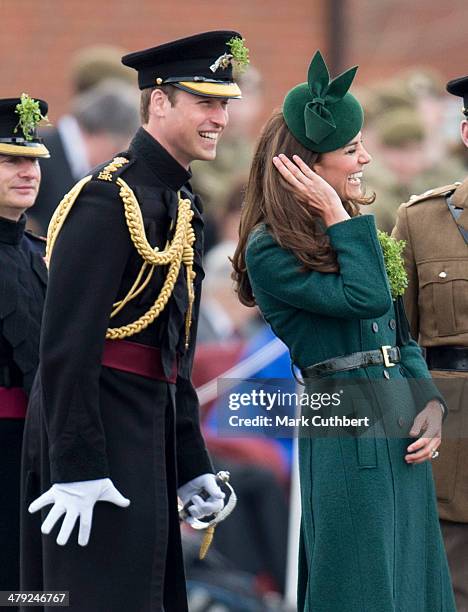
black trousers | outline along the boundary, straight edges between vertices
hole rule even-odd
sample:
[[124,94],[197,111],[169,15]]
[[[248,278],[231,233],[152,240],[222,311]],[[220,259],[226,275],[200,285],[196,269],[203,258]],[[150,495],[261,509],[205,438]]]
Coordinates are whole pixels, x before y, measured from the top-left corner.
[[2,491],[2,499],[0,505],[0,591],[14,591],[19,589],[19,515],[21,451],[24,423],[23,419],[9,419],[0,419],[0,487]]
[[[25,590],[68,590],[70,594],[70,612],[169,612],[187,612],[185,581],[177,510],[174,410],[175,386],[103,367],[100,385],[100,407],[105,434],[111,479],[119,491],[131,500],[129,508],[120,508],[112,504],[100,502],[95,505],[90,543],[85,547],[78,546],[76,526],[67,545],[60,547],[55,542],[60,524],[47,536],[41,536],[40,526],[51,507],[32,516],[27,511],[28,504],[50,486],[47,437],[41,418],[41,394],[37,379],[32,394],[26,423],[22,475],[21,587]],[[45,606],[43,610],[53,612],[51,607]]]

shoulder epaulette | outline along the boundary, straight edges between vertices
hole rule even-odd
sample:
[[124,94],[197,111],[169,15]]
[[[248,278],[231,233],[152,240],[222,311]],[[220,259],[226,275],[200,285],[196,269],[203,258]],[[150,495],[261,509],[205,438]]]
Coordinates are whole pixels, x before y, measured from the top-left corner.
[[429,190],[419,195],[412,195],[405,205],[408,206],[434,198],[444,196],[453,193],[461,183],[456,181],[455,183]]
[[119,156],[116,157],[109,163],[95,174],[93,178],[98,180],[111,182],[115,182],[117,178],[131,166],[135,161],[126,157]]
[[25,233],[28,237],[29,238],[41,243],[46,243],[47,241],[48,240],[44,237],[36,234],[30,230],[26,228]]

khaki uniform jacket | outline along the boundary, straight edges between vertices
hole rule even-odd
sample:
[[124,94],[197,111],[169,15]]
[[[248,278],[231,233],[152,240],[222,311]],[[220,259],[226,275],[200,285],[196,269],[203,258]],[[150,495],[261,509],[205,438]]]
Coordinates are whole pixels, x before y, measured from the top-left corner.
[[[419,196],[413,196],[410,201],[400,205],[393,237],[407,241],[404,254],[409,283],[404,299],[412,335],[424,347],[449,346],[468,347],[468,248],[448,208],[446,199],[450,196],[452,205],[464,209],[458,220],[460,226],[468,231],[468,178],[463,182],[429,191]],[[439,506],[440,518],[456,522],[468,522],[468,474],[466,467],[468,460],[468,375],[459,372],[433,371],[433,375],[446,398],[450,413],[445,422],[440,455],[433,463]]]

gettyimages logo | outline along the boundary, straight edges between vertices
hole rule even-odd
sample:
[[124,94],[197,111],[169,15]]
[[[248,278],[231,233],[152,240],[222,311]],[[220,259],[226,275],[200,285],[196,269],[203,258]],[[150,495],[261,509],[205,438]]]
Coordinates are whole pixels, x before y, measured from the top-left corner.
[[264,388],[257,388],[252,386],[253,381],[243,381],[243,391],[229,391],[224,394],[222,404],[218,412],[218,434],[229,433],[233,435],[262,435],[282,437],[291,437],[295,435],[316,435],[310,430],[323,430],[330,427],[340,428],[345,427],[369,426],[369,419],[361,419],[351,418],[342,413],[343,390],[331,392],[315,392],[311,393],[292,391],[285,391],[278,388],[273,391],[269,391]]
[[331,407],[338,407],[341,403],[341,398],[343,391],[332,393],[311,393],[283,392],[280,390],[273,392],[268,392],[263,389],[253,389],[248,392],[232,392],[228,394],[228,404],[229,410],[236,411],[242,408],[262,408],[268,412],[275,408],[308,407],[314,410]]

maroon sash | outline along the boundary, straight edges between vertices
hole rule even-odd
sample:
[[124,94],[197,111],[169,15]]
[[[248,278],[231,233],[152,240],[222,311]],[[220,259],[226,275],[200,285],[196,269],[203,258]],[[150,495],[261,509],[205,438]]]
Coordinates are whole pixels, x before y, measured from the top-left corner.
[[150,346],[124,340],[110,340],[106,338],[102,358],[102,365],[111,368],[132,373],[156,380],[175,383],[177,378],[177,364],[174,362],[169,378],[164,373],[161,358],[160,348]]
[[4,387],[0,387],[0,418],[25,418],[28,400],[26,393],[21,387],[14,387],[8,388]]

